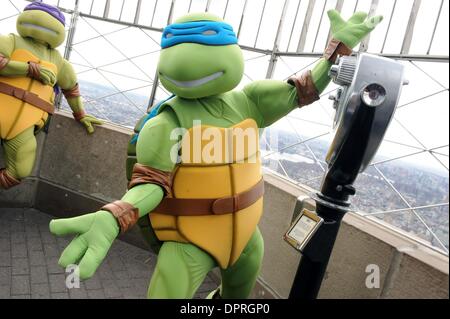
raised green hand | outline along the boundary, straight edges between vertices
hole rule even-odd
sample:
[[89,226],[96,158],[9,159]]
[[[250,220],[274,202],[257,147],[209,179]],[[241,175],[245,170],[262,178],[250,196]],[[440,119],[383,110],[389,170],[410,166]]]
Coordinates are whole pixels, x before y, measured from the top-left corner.
[[99,120],[93,116],[86,114],[80,121],[80,122],[86,129],[89,134],[95,133],[94,132],[94,125],[101,125],[104,123],[100,120]]
[[367,18],[367,13],[361,12],[357,12],[347,21],[343,20],[343,19],[337,10],[333,10],[328,11],[328,16],[330,20],[331,27],[331,31],[334,38],[342,42],[350,48],[355,48],[370,32],[374,30],[377,25],[383,20],[383,16],[376,16]]
[[53,87],[56,84],[57,80],[55,73],[51,70],[43,66],[41,66],[40,69],[40,76],[39,81],[43,83],[44,85],[48,85]]
[[119,233],[119,227],[117,222],[113,215],[106,211],[99,211],[97,212],[73,218],[53,220],[50,223],[50,230],[53,235],[62,236],[75,234],[76,236],[63,252],[59,260],[59,265],[65,268],[70,265],[78,264],[79,268],[80,279],[84,280],[92,277],[99,266],[104,259],[112,243]]
[[[348,47],[352,49],[356,47],[383,19],[383,16],[378,16],[367,18],[367,14],[363,12],[357,12],[347,21],[343,20],[338,11],[334,10],[329,10],[328,15],[330,20],[332,37],[337,40],[342,42]],[[327,75],[332,64],[332,63],[323,59],[312,69],[312,75],[314,83],[319,93],[322,93],[331,81],[330,77]]]

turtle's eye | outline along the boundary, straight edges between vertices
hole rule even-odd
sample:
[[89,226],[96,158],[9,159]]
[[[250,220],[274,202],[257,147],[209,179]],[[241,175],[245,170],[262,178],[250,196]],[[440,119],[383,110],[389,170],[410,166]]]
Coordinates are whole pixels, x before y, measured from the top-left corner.
[[204,35],[210,36],[212,35],[216,35],[217,33],[216,31],[212,30],[208,30],[201,33]]
[[168,33],[164,36],[167,38],[169,38],[173,37],[173,34],[172,33]]

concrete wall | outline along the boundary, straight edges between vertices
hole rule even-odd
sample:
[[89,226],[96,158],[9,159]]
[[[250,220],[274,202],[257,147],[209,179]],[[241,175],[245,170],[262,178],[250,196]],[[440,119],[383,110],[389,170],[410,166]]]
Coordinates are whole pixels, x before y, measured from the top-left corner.
[[[51,123],[49,134],[40,136],[39,143],[44,152],[39,153],[37,165],[32,178],[28,179],[20,188],[6,192],[0,190],[0,206],[24,205],[28,207],[32,206],[59,217],[67,217],[97,210],[104,203],[121,197],[126,189],[125,167],[126,147],[131,131],[115,126],[107,125],[97,128],[95,135],[88,136],[82,127],[65,114],[61,113],[54,116]],[[448,298],[448,258],[377,223],[353,214],[347,214],[342,225],[325,279],[320,294],[320,298]],[[298,196],[305,196],[305,191],[272,175],[266,175],[265,211],[260,226],[265,242],[265,254],[259,282],[254,292],[254,298],[287,297],[300,259],[300,254],[282,240],[282,236],[290,225]],[[380,288],[368,289],[365,284],[367,276],[366,269],[367,265],[378,265],[380,272]],[[123,239],[145,248],[146,246],[135,228]]]
[[54,116],[45,143],[45,151],[42,158],[40,177],[45,180],[66,187],[79,193],[86,194],[107,201],[121,197],[125,193],[127,184],[125,172],[126,149],[129,138],[129,132],[117,127],[106,126],[97,128],[95,134],[87,135],[85,129],[71,118],[60,116]]

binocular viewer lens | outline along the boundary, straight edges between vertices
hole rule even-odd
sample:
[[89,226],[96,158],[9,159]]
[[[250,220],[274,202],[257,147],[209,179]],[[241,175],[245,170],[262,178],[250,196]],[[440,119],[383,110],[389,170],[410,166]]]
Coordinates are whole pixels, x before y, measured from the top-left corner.
[[386,91],[384,87],[378,84],[370,84],[364,88],[361,95],[362,95],[362,101],[367,105],[372,107],[376,107],[382,105],[386,98]]

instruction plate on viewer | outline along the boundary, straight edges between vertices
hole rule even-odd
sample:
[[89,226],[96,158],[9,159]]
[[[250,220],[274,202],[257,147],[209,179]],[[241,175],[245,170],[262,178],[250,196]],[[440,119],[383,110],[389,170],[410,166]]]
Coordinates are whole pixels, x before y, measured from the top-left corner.
[[320,226],[323,222],[323,219],[315,213],[305,209],[304,208],[284,236],[284,240],[288,242],[292,246],[296,249],[302,252],[307,245],[309,241]]

